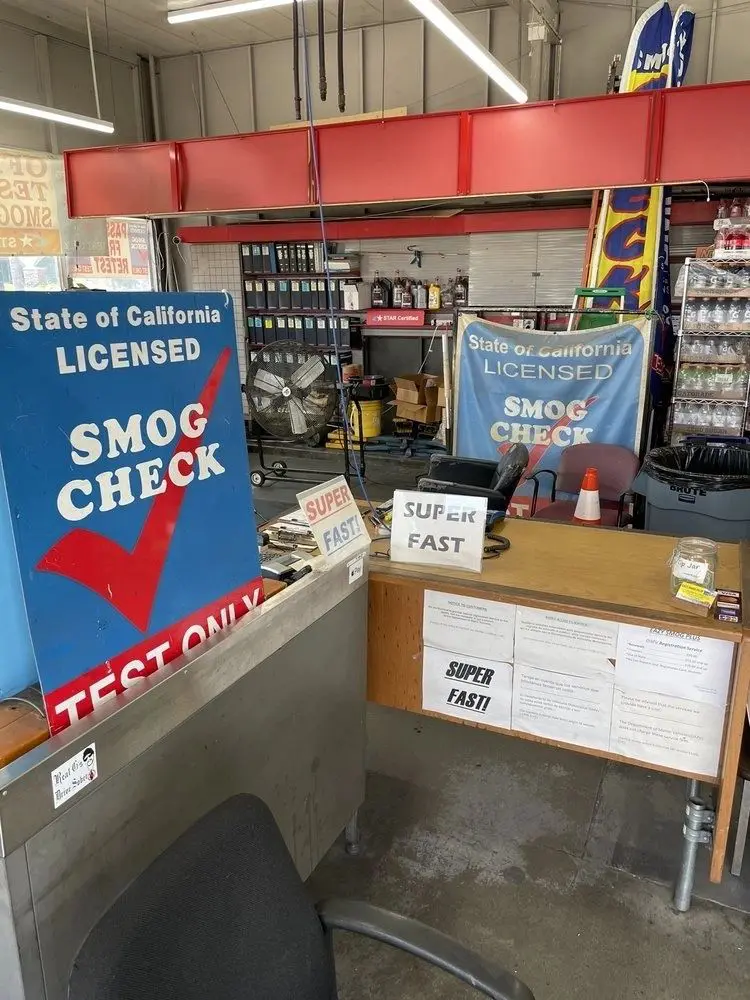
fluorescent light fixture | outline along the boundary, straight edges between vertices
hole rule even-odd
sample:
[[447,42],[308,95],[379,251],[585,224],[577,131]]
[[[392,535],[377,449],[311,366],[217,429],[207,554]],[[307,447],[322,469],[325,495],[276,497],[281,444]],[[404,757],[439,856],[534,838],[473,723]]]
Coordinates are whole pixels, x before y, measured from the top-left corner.
[[6,97],[0,97],[0,111],[7,111],[58,123],[87,129],[103,133],[111,134],[115,131],[113,123],[102,119],[94,118]]
[[229,2],[209,4],[168,11],[167,16],[168,23],[177,24],[245,13],[250,13],[259,10],[290,5],[294,0],[229,0]]
[[527,91],[502,65],[466,28],[439,0],[408,0],[414,7],[471,60],[514,100],[519,103],[525,103],[528,99]]

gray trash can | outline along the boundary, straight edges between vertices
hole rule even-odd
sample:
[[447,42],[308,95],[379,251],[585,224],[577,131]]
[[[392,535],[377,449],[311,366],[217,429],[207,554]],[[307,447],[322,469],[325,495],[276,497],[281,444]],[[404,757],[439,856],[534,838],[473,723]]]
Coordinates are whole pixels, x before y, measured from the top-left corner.
[[703,443],[653,449],[648,455],[633,484],[633,491],[645,497],[645,530],[657,533],[685,536],[700,536],[719,541],[737,541],[750,538],[750,446],[746,444],[713,446]]

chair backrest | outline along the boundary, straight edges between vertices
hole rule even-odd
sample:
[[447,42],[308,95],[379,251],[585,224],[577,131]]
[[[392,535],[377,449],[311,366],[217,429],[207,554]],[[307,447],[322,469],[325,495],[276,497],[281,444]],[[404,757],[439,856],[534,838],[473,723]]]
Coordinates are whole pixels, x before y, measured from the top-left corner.
[[578,493],[585,472],[588,467],[596,467],[599,475],[599,493],[602,500],[617,501],[621,495],[629,490],[641,464],[639,458],[627,448],[615,445],[591,443],[570,446],[562,449],[558,472],[556,488],[559,493]]
[[333,960],[324,932],[268,807],[255,796],[241,795],[226,800],[186,831],[131,884],[93,928],[75,960],[69,983],[69,1000],[278,1000],[336,1000]]

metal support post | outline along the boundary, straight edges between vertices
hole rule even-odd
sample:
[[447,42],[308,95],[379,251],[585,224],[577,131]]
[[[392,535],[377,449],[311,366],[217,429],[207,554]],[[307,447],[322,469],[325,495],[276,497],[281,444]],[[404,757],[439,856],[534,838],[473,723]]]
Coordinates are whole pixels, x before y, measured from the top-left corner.
[[358,818],[358,809],[353,814],[346,826],[345,831],[346,852],[352,856],[358,856],[361,850],[361,837]]
[[679,912],[685,912],[690,908],[695,876],[695,867],[699,845],[708,845],[711,839],[715,816],[713,811],[708,809],[700,798],[690,798],[686,807],[686,821],[683,827],[684,846],[682,860],[676,881],[674,895],[674,907]]

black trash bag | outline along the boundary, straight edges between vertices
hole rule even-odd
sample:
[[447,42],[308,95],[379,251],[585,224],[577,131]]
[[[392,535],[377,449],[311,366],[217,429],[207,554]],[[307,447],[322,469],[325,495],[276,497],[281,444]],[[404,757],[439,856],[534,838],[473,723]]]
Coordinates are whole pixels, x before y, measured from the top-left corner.
[[711,492],[745,489],[750,489],[750,445],[718,447],[695,444],[654,448],[644,460],[641,472],[656,480],[674,486]]

